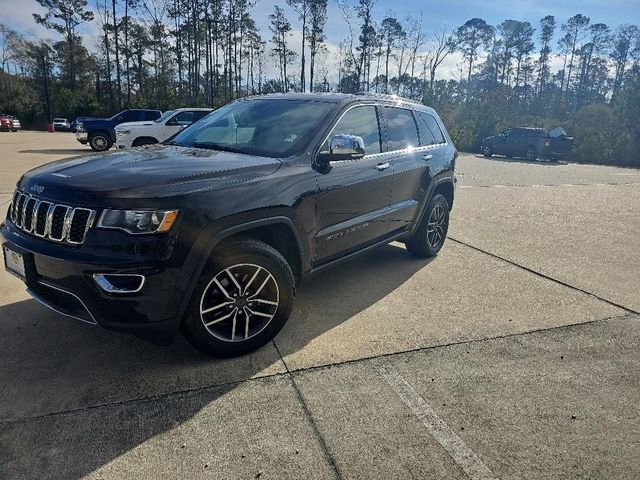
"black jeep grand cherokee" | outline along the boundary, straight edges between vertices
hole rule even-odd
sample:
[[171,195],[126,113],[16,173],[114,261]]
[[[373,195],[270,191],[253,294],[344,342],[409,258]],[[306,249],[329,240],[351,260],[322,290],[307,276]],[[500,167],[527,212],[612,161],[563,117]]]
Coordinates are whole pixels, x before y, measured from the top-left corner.
[[435,255],[444,244],[454,193],[455,147],[434,110],[396,97],[364,95],[292,94],[248,98],[226,105],[192,125],[165,144],[122,152],[53,162],[26,173],[19,182],[5,223],[0,226],[6,268],[24,280],[32,296],[60,313],[108,328],[132,333],[159,343],[170,343],[180,328],[195,347],[211,355],[230,356],[250,352],[272,339],[287,321],[293,306],[296,283],[306,275],[365,250],[395,240],[405,241],[409,252],[426,257]]

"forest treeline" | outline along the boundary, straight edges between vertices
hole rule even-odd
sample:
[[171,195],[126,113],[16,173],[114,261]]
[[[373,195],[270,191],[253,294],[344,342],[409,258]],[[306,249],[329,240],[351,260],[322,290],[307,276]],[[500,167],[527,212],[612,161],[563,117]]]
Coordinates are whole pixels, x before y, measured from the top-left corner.
[[[270,13],[268,31],[260,31],[252,14],[259,0],[98,0],[90,5],[86,0],[37,0],[46,13],[33,15],[34,21],[51,31],[51,40],[33,38],[0,24],[0,112],[18,116],[26,127],[44,127],[51,117],[106,116],[128,107],[147,107],[165,110],[181,106],[217,106],[247,95],[288,91],[380,92],[413,98],[438,109],[460,150],[477,151],[482,138],[510,126],[565,127],[577,142],[572,159],[583,162],[640,166],[640,31],[636,25],[608,26],[579,13],[563,20],[548,14],[536,23],[507,19],[495,26],[475,17],[454,29],[443,28],[418,14],[404,20],[388,13],[383,19],[374,17],[375,0],[335,0],[350,33],[337,45],[326,42],[327,0],[285,0]],[[455,60],[459,66],[456,78],[443,79],[440,70]],[[91,36],[82,36],[89,22],[98,30]]]

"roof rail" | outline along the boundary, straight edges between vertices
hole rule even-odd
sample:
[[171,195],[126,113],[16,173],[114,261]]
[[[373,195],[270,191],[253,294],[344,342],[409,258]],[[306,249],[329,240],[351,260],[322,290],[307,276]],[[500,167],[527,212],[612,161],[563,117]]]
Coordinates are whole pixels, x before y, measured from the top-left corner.
[[378,98],[383,99],[393,100],[422,105],[425,105],[421,101],[404,97],[398,95],[390,94],[384,94],[372,92],[362,91],[358,91],[355,95],[364,96],[369,96]]

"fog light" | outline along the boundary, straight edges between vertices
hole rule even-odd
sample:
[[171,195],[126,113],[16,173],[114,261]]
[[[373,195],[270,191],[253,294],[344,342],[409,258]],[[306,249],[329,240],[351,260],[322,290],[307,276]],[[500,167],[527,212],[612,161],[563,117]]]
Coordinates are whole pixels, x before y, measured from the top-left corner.
[[118,293],[122,294],[139,292],[142,288],[145,282],[145,276],[138,274],[93,274],[93,278],[97,285],[103,290],[108,293]]

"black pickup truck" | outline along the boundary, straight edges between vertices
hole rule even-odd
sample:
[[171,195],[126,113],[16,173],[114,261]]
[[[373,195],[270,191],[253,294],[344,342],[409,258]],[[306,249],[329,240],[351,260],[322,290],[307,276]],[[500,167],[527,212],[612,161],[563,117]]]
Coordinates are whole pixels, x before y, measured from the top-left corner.
[[529,161],[534,161],[540,158],[555,160],[570,153],[573,147],[573,138],[568,136],[562,128],[556,128],[548,132],[544,129],[521,127],[505,130],[497,135],[488,137],[482,140],[481,150],[484,156],[488,158],[495,154],[504,155],[508,157],[522,157]]
[[422,258],[436,255],[445,242],[454,193],[454,167],[457,151],[435,111],[415,102],[387,96],[332,94],[279,94],[240,100],[222,107],[183,130],[165,144],[54,162],[27,172],[18,183],[5,223],[0,228],[6,268],[25,282],[32,296],[59,312],[105,328],[129,332],[164,344],[182,330],[192,345],[209,354],[226,356],[246,353],[263,345],[279,332],[292,311],[297,283],[305,276],[374,247],[393,241],[404,241],[409,252]]

